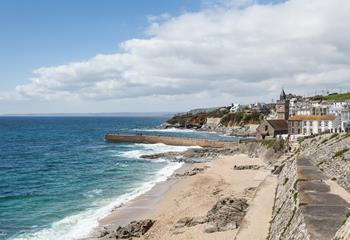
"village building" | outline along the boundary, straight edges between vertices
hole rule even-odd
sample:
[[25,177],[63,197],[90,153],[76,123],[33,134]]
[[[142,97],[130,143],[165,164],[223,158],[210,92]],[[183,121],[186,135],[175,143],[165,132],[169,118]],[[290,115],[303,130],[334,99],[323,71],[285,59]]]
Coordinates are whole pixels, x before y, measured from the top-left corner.
[[256,139],[258,140],[262,140],[268,138],[275,138],[278,136],[284,135],[288,134],[288,123],[287,119],[289,118],[289,101],[283,89],[282,89],[279,100],[276,102],[275,107],[275,111],[272,111],[269,117],[270,118],[265,119],[257,128],[256,133]]
[[286,120],[280,119],[273,119],[269,120],[265,119],[257,128],[256,133],[256,139],[259,140],[267,139],[271,138],[275,138],[279,136],[288,134],[288,123]]
[[326,132],[330,133],[341,132],[340,115],[297,115],[295,116],[291,116],[288,121],[289,129],[289,133],[293,135],[310,135],[322,133],[326,133]]
[[344,132],[349,130],[350,126],[350,109],[346,109],[342,110],[340,114],[341,118],[341,131],[343,131]]
[[230,112],[235,113],[240,112],[242,110],[242,106],[240,104],[236,103],[232,103],[231,105]]

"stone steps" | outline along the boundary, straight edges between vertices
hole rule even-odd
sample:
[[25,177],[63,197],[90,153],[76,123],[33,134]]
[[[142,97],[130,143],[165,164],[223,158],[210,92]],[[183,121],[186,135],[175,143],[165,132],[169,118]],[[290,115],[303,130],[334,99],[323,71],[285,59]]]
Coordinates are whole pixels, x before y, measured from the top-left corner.
[[332,239],[337,231],[346,219],[346,216],[350,210],[350,204],[338,195],[331,193],[330,188],[325,182],[327,178],[317,167],[313,165],[309,159],[303,158],[297,159],[297,179],[298,201],[299,207],[303,215],[306,226],[311,239],[324,240],[328,240]]

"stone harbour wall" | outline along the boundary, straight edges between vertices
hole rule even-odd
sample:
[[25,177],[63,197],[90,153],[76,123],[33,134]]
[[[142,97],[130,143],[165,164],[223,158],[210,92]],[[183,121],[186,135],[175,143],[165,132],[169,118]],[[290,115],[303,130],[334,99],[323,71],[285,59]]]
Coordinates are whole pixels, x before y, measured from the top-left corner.
[[105,141],[116,142],[121,142],[144,143],[152,143],[150,144],[159,143],[163,143],[168,145],[189,146],[214,147],[217,148],[230,148],[238,146],[238,142],[230,141],[219,141],[203,139],[188,138],[176,137],[145,135],[125,135],[109,134],[105,134]]

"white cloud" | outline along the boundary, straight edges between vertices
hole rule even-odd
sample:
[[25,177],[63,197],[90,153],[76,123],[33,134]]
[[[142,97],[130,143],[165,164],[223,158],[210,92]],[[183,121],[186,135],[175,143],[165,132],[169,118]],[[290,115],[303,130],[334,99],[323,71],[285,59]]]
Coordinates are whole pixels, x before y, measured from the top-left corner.
[[148,39],[131,39],[121,44],[119,53],[104,55],[98,55],[86,61],[71,63],[59,66],[40,68],[34,71],[34,76],[28,84],[16,86],[17,93],[30,98],[80,100],[100,100],[160,96],[199,96],[203,95],[222,96],[230,94],[234,98],[238,99],[251,96],[253,101],[260,99],[271,99],[271,94],[278,92],[281,86],[303,92],[327,88],[337,88],[350,89],[350,0],[291,0],[284,3],[268,5],[251,4],[255,1],[231,1],[235,4],[230,7],[206,9],[193,13],[185,13],[179,16],[172,17],[167,14],[162,16],[149,18],[150,25],[147,31],[150,35]]

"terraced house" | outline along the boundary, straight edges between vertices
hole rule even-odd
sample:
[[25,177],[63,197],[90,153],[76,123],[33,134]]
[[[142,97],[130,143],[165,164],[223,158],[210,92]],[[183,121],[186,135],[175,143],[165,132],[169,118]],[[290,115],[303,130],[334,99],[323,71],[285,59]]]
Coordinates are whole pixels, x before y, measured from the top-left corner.
[[288,121],[289,133],[293,135],[309,135],[328,132],[330,133],[341,132],[341,122],[340,115],[297,115],[289,117]]

